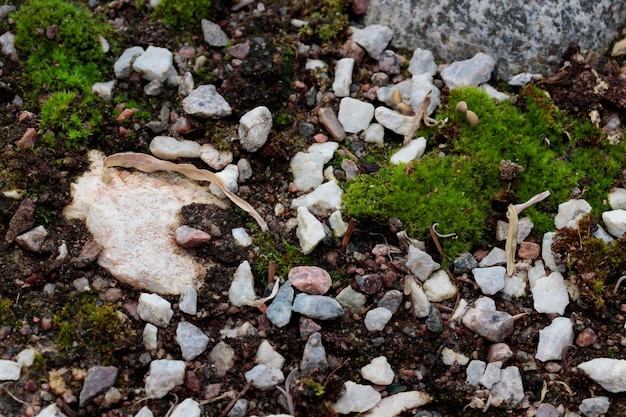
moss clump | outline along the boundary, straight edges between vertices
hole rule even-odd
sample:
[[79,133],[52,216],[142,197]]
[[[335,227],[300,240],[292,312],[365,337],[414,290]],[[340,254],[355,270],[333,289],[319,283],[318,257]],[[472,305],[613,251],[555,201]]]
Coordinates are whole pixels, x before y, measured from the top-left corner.
[[58,328],[56,342],[61,350],[68,350],[76,348],[88,349],[109,357],[116,347],[133,343],[134,331],[128,324],[121,321],[115,305],[108,303],[102,303],[96,296],[89,294],[80,294],[71,297],[59,313],[54,316],[53,320]]
[[[540,90],[530,86],[521,93],[522,110],[510,102],[497,103],[480,90],[473,88],[459,88],[451,91],[448,104],[438,118],[448,122],[437,128],[424,128],[418,134],[427,137],[432,144],[443,146],[447,153],[444,157],[439,156],[440,148],[432,147],[421,160],[407,165],[385,167],[373,175],[361,175],[346,187],[345,205],[348,216],[384,223],[390,217],[399,217],[410,234],[422,239],[429,237],[428,227],[437,222],[441,233],[457,232],[456,239],[442,239],[441,243],[447,256],[452,258],[478,244],[496,218],[503,218],[508,204],[526,201],[539,192],[550,190],[552,194],[549,199],[524,211],[535,223],[535,231],[541,233],[554,229],[554,223],[550,213],[555,212],[558,204],[569,199],[574,188],[585,190],[585,198],[597,210],[602,209],[602,200],[621,171],[621,162],[626,148],[622,144],[614,146],[602,139],[602,132],[589,123],[570,120],[556,108]],[[472,128],[465,119],[465,115],[454,110],[461,99],[481,118],[478,126]],[[500,165],[505,159],[521,166],[524,170],[511,177],[501,176]]]
[[209,18],[209,14],[211,2],[207,0],[161,0],[153,12],[153,17],[161,19],[167,26],[179,28],[187,28],[199,24],[202,19]]
[[344,0],[328,0],[316,1],[308,0],[301,3],[296,1],[296,5],[303,9],[302,15],[306,17],[308,24],[300,30],[300,34],[318,39],[324,43],[335,40],[348,26],[348,17],[346,11],[348,3]]
[[286,240],[277,241],[269,233],[258,233],[253,236],[254,244],[259,247],[259,251],[262,255],[255,261],[254,266],[257,273],[262,276],[267,276],[270,263],[275,262],[275,271],[277,275],[283,278],[287,278],[289,272],[294,266],[308,265],[312,265],[312,259],[302,253],[298,247],[290,244]]
[[30,90],[26,97],[30,108],[38,108],[38,102],[44,101],[41,107],[42,115],[40,129],[52,131],[50,138],[61,139],[60,144],[67,148],[75,148],[86,144],[90,136],[99,129],[104,111],[99,101],[91,91],[92,84],[105,79],[102,69],[112,67],[111,59],[103,52],[99,37],[106,39],[111,46],[112,50],[116,49],[116,36],[112,29],[102,18],[94,16],[85,6],[71,1],[55,0],[27,0],[12,17],[16,20],[15,44],[19,51],[29,54],[24,73],[25,80]]

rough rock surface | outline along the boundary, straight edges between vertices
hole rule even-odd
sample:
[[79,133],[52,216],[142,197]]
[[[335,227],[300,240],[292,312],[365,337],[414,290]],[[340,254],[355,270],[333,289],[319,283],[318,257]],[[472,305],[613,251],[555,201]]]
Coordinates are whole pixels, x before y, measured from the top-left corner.
[[420,48],[431,49],[438,59],[449,62],[468,58],[478,52],[486,52],[496,59],[498,76],[508,78],[520,72],[547,73],[556,71],[562,62],[562,49],[572,41],[579,42],[582,48],[602,52],[618,34],[622,24],[626,19],[626,5],[607,0],[595,2],[582,2],[574,0],[544,2],[537,0],[522,2],[511,0],[500,0],[486,4],[468,0],[458,1],[445,0],[441,1],[428,0],[412,1],[390,0],[371,0],[365,19],[366,24],[385,24],[395,32],[391,44],[395,47],[409,49]]

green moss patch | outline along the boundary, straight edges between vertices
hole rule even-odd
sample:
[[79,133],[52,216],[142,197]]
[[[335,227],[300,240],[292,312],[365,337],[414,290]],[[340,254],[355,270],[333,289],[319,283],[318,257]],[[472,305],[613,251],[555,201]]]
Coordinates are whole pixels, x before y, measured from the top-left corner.
[[[508,204],[527,201],[535,194],[548,190],[552,193],[547,200],[524,211],[522,215],[529,215],[535,224],[535,232],[540,234],[555,228],[552,216],[556,212],[558,204],[571,198],[574,189],[578,189],[597,212],[603,210],[603,202],[615,179],[619,178],[626,149],[623,142],[615,145],[609,144],[600,130],[586,121],[572,120],[558,110],[541,90],[530,86],[521,92],[517,105],[507,101],[498,103],[476,88],[461,88],[452,90],[447,104],[437,118],[446,122],[436,128],[423,128],[417,135],[427,137],[430,146],[423,158],[408,165],[386,166],[376,174],[360,176],[346,186],[345,207],[348,215],[362,219],[373,220],[382,224],[390,217],[399,217],[411,235],[421,239],[429,238],[428,226],[439,222],[438,231],[442,233],[458,233],[455,238],[440,239],[444,250],[449,259],[478,245],[482,237],[492,240],[495,219],[503,219]],[[481,118],[477,127],[471,127],[463,114],[454,109],[461,99]],[[502,161],[509,161],[522,167],[521,171],[507,176],[501,167]],[[442,149],[446,156],[438,155]]]

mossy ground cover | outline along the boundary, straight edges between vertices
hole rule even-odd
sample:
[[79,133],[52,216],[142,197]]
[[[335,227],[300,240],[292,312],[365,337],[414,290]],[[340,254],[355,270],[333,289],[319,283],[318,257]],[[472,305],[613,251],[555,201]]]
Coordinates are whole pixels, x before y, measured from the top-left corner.
[[[529,215],[535,224],[534,232],[540,234],[554,229],[553,217],[559,205],[577,194],[588,200],[597,215],[606,208],[603,202],[614,182],[620,176],[626,148],[623,142],[611,145],[603,136],[601,130],[586,121],[571,119],[556,108],[541,90],[531,86],[520,92],[517,105],[507,101],[498,103],[476,88],[453,89],[438,118],[442,122],[437,128],[423,128],[416,134],[427,138],[429,145],[422,159],[406,165],[387,165],[374,175],[361,175],[346,187],[345,207],[348,215],[384,223],[390,217],[399,217],[411,235],[421,239],[429,238],[429,226],[439,222],[438,230],[442,233],[457,233],[455,238],[440,239],[444,252],[451,258],[480,244],[482,239],[492,240],[494,220],[503,219],[508,204],[526,201],[536,194],[548,190],[552,193],[547,200],[524,211],[521,215]],[[456,104],[463,100],[479,116],[479,126],[471,127],[463,114],[455,110]],[[504,159],[519,165],[524,169],[512,178],[502,179],[500,165]]]

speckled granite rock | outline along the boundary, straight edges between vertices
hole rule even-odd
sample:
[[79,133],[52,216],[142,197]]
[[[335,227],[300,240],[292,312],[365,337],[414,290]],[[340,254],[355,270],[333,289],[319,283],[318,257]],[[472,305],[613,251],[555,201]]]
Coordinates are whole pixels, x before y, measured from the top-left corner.
[[432,50],[436,58],[448,62],[469,58],[478,52],[485,52],[496,59],[496,72],[499,77],[505,79],[522,72],[531,72],[548,74],[557,70],[562,61],[561,57],[568,44],[574,41],[579,43],[582,49],[590,49],[604,53],[626,19],[626,3],[603,0],[592,2],[581,2],[577,0],[545,1],[496,0],[491,2],[471,0],[370,0],[365,20],[366,25],[386,25],[395,32],[391,42],[392,47],[409,49],[422,48]]

